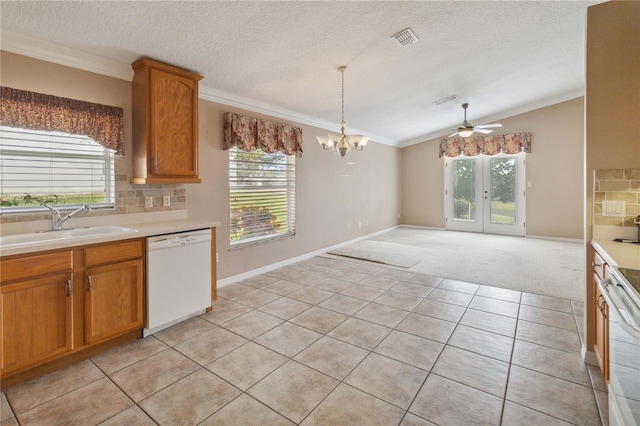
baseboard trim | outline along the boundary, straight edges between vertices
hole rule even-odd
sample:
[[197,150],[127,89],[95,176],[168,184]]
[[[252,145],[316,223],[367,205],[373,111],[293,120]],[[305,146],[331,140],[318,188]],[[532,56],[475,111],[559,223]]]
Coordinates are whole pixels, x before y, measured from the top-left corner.
[[311,252],[292,258],[268,265],[216,281],[218,288],[262,274],[295,263],[308,259],[335,249],[369,238],[391,231],[400,227],[401,225],[395,226],[378,231],[328,247],[327,247]]
[[398,226],[401,228],[417,229],[428,230],[438,230],[443,231],[447,228],[439,227],[424,226],[418,225],[414,225],[402,224]]
[[587,351],[585,346],[583,345],[582,344],[581,351],[582,358],[584,362],[585,363],[590,365],[599,366],[595,352],[591,351]]
[[584,243],[585,241],[586,240],[582,239],[567,238],[559,237],[541,236],[535,235],[525,235],[525,238],[539,239],[557,241],[561,242],[578,243]]

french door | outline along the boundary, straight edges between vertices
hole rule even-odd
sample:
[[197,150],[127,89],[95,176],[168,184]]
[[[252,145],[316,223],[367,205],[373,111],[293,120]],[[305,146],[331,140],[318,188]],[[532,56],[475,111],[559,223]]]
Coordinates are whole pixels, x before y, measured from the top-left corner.
[[490,156],[480,155],[472,157],[461,156],[453,158],[445,158],[445,175],[446,229],[463,231],[523,236],[525,232],[525,153],[513,155],[498,154]]

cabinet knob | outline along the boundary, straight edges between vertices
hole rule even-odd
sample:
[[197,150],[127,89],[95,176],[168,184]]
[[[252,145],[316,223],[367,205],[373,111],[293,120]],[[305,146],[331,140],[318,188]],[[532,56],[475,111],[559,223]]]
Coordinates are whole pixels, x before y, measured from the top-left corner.
[[592,262],[592,267],[596,268],[595,267],[597,266],[596,262]]

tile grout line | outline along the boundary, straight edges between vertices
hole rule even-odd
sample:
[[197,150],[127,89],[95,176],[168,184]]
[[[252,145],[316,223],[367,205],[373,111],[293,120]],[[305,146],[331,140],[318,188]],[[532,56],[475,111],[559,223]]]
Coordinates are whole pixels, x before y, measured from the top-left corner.
[[511,375],[511,371],[513,363],[513,355],[515,350],[516,338],[518,329],[520,309],[522,302],[522,292],[518,304],[518,312],[516,316],[516,323],[510,357],[506,380],[505,384],[504,395],[502,399],[502,407],[500,419],[500,425],[502,425],[504,417],[504,412],[506,405],[507,401],[507,395],[509,387]]
[[[426,299],[433,289],[439,288],[443,290],[456,292],[464,294],[470,294],[468,293],[459,291],[455,289],[443,288],[439,287],[445,280],[441,278],[434,288],[430,285],[426,286],[421,283],[413,283],[409,281],[405,281],[396,277],[390,276],[384,276],[385,273],[392,271],[400,271],[392,268],[385,268],[381,271],[378,271],[373,273],[353,271],[371,277],[379,276],[379,277],[395,281],[394,286],[404,282],[431,288],[432,290],[423,296],[416,296],[412,294],[402,293],[401,294],[412,297],[416,297],[419,301],[413,308],[409,310],[388,305],[383,304],[375,301],[377,298],[373,300],[362,299],[355,297],[353,298],[366,302],[365,305],[349,315],[337,324],[330,330],[324,333],[318,333],[322,335],[299,351],[294,355],[292,357],[286,356],[287,360],[282,365],[286,364],[286,362],[293,361],[301,365],[311,369],[325,376],[330,377],[335,380],[335,378],[312,367],[310,367],[294,359],[294,357],[306,350],[311,346],[324,337],[335,338],[328,335],[331,331],[338,327],[346,321],[353,318],[372,324],[381,326],[390,329],[372,349],[368,349],[368,353],[358,362],[342,380],[339,380],[337,385],[326,395],[322,399],[317,405],[313,407],[301,421],[302,422],[312,413],[342,384],[353,388],[374,398],[397,407],[404,411],[401,421],[406,417],[409,409],[414,402],[417,396],[424,386],[428,378],[432,374],[439,376],[435,373],[431,373],[433,368],[441,357],[442,353],[447,346],[456,347],[449,345],[449,343],[453,335],[460,325],[463,317],[470,310],[476,310],[470,307],[471,301],[467,303],[462,314],[455,324],[455,326],[449,335],[438,355],[432,364],[429,370],[423,370],[427,373],[416,393],[409,404],[407,409],[403,409],[394,404],[388,402],[383,399],[343,382],[373,353],[379,356],[392,360],[411,367],[421,369],[405,362],[390,357],[383,354],[379,354],[375,351],[390,334],[395,331],[408,334],[423,339],[436,342],[442,345],[442,342],[438,342],[412,333],[400,330],[396,328],[409,314],[414,313],[414,314],[445,321],[440,318],[434,317],[416,312],[413,311],[417,306],[425,300],[433,300],[439,303],[450,304],[453,306],[461,306],[433,299]],[[235,297],[240,297],[244,294],[257,290],[269,292],[278,296],[279,297],[256,308],[237,302],[232,299],[227,299],[221,296],[221,298],[233,303],[243,306],[245,306],[251,310],[230,319],[220,324],[214,322],[200,316],[199,317],[211,324],[215,327],[219,327],[224,330],[246,339],[246,341],[239,346],[231,350],[216,358],[219,359],[240,348],[251,342],[272,351],[272,349],[255,342],[255,339],[282,325],[287,323],[312,331],[317,332],[300,325],[291,322],[291,320],[314,307],[321,309],[327,309],[318,305],[327,299],[325,299],[314,304],[291,298],[290,299],[309,304],[307,308],[288,319],[284,319],[268,313],[258,310],[264,306],[288,296],[266,290],[262,287],[254,287],[250,285],[246,285],[252,289]],[[253,311],[257,311],[275,317],[282,321],[281,323],[267,330],[251,339],[247,339],[246,337],[227,329],[222,325]],[[406,312],[403,318],[393,327],[391,327],[374,322],[367,319],[358,318],[354,316],[372,303],[382,306]],[[217,375],[207,368],[176,349],[173,345],[169,345],[165,342],[159,339],[160,342],[168,346],[158,353],[163,352],[170,348],[184,356],[196,364],[199,368],[148,396],[140,401],[143,401],[181,380],[202,370],[212,374],[239,391],[240,394],[228,402],[213,413],[210,414],[207,418],[211,417],[242,395],[246,395],[255,400],[247,391],[259,383],[280,367],[276,367],[273,371],[269,373],[245,391],[238,388],[230,382]],[[513,342],[509,362],[509,367],[507,376],[507,380],[502,405],[501,416],[500,420],[502,421],[506,400],[506,395],[508,387],[509,376],[511,371],[513,356],[515,349],[515,342],[516,340],[515,333],[517,333],[518,325],[521,320],[518,315],[516,318],[516,329],[512,338]],[[315,288],[333,293],[329,298],[337,295],[341,295],[347,297],[354,297],[352,296],[342,295],[342,291],[346,291],[346,289],[339,292],[335,292],[332,290],[326,290],[310,284],[301,284],[294,281],[296,276],[283,278],[278,276],[265,274],[267,276],[279,280],[295,283],[307,287]],[[135,406],[137,406],[151,418],[151,416],[147,413],[122,390],[118,385],[114,383],[110,376],[94,363],[92,359],[89,359],[92,364],[101,371],[103,375],[121,391],[132,401]],[[347,281],[337,277],[341,271],[348,271],[350,268],[344,269],[340,269],[331,276],[326,278],[332,278],[343,281],[352,285],[367,285],[359,282]],[[211,329],[202,331],[180,342],[175,343],[178,345],[187,341],[193,339],[210,330]],[[371,287],[384,291],[378,297],[387,292],[392,291],[393,287],[387,288],[383,288]],[[478,286],[472,295],[472,301],[474,297],[481,296],[477,294],[482,285],[478,285]],[[297,273],[313,271],[314,268],[319,266],[328,267],[328,266],[321,264],[317,265],[313,268],[300,271]],[[463,385],[491,395],[493,394],[462,383],[461,384]],[[522,291],[518,305],[518,314],[522,305]],[[142,359],[130,365],[133,365],[157,354],[156,353]],[[356,268],[360,265],[364,265],[364,263],[355,263],[351,268]],[[345,342],[339,339],[337,340],[356,347],[360,347],[349,342]],[[330,311],[345,315],[343,312],[328,309]],[[590,375],[591,388],[595,391],[592,380]],[[542,309],[547,309],[534,305],[526,305]],[[482,296],[498,300],[504,300],[487,296]],[[261,405],[268,406],[259,400],[257,400]],[[275,412],[287,418],[287,417],[275,410],[272,410]],[[451,379],[447,379],[459,383],[460,382]],[[522,367],[531,371],[537,371]],[[111,373],[116,373],[116,372],[122,370],[121,369]],[[367,278],[366,277],[359,280],[361,281]],[[553,309],[549,309],[553,311],[560,312]],[[477,328],[478,330],[489,331]],[[536,323],[543,325],[547,326],[546,324]],[[476,329],[475,327],[471,326],[470,328]],[[536,345],[538,344],[534,342],[530,342]],[[486,356],[488,355],[478,354],[482,356]],[[479,311],[483,313],[488,311]],[[429,274],[421,274],[425,276]],[[492,314],[496,312],[488,312]],[[574,314],[574,321],[575,319],[575,312]],[[495,358],[488,356],[488,358]],[[501,333],[495,333],[499,335]],[[539,372],[537,373],[546,374]],[[557,378],[563,380],[565,379]]]

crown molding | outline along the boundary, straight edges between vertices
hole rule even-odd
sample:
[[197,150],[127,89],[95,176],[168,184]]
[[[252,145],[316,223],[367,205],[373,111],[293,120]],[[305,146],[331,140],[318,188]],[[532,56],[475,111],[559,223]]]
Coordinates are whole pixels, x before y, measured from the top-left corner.
[[2,36],[0,40],[0,48],[6,51],[54,63],[95,73],[129,81],[133,79],[134,74],[130,65],[107,59],[102,57],[81,52],[77,50],[48,42],[28,36],[9,31],[2,31]]
[[[0,40],[0,49],[25,56],[124,80],[132,81],[134,73],[130,65],[107,59],[102,57],[81,52],[77,50],[41,40],[36,38],[9,31],[3,31]],[[240,96],[200,84],[199,91],[199,98],[224,105],[231,106],[258,113],[338,133],[340,132],[339,124],[316,118],[252,99]],[[399,146],[397,141],[378,135],[350,128],[350,133],[366,135],[373,141],[392,146]]]
[[[327,130],[338,133],[341,131],[339,124],[299,113],[272,105],[216,89],[206,86],[200,86],[199,91],[199,97],[205,100],[254,112],[286,120]],[[349,128],[351,134],[361,134],[367,136],[373,141],[392,146],[398,146],[397,142],[391,139],[358,130],[359,129]]]

